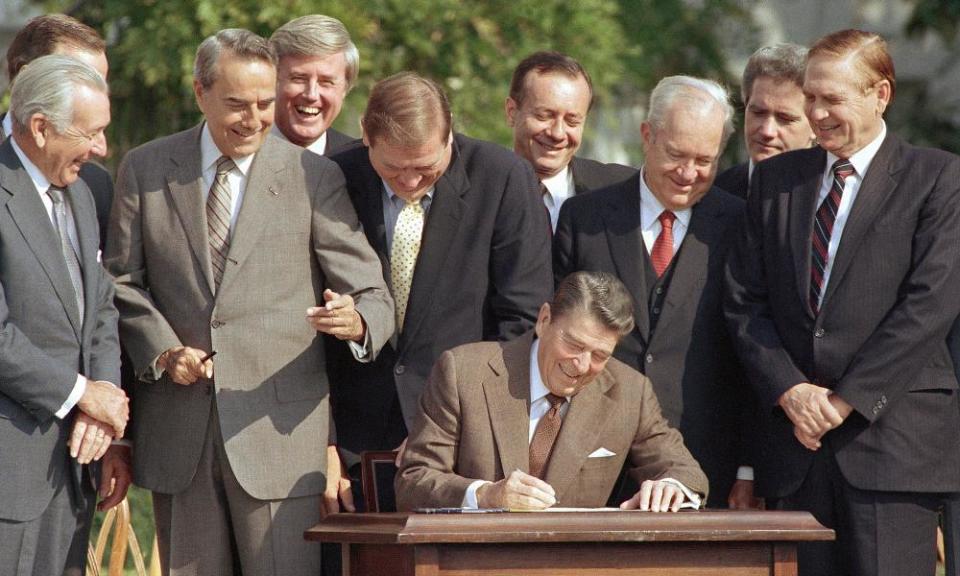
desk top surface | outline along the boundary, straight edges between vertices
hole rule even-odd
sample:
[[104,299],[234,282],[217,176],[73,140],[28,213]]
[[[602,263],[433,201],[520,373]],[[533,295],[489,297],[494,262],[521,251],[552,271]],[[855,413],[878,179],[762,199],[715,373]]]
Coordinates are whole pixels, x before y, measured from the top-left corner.
[[834,540],[834,531],[823,527],[808,512],[703,510],[674,513],[626,512],[523,512],[487,514],[417,514],[409,513],[335,514],[305,532],[305,539],[324,542],[398,544],[451,543],[567,542],[746,541],[801,541]]

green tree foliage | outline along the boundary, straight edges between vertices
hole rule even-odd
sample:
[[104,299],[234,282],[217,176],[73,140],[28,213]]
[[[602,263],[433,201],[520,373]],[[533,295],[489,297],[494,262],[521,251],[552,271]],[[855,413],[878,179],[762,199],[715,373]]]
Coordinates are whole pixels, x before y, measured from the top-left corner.
[[576,0],[493,0],[466,2],[459,0],[270,0],[107,0],[89,1],[47,0],[41,3],[46,9],[66,11],[101,31],[108,40],[114,120],[109,133],[114,165],[127,149],[156,137],[188,127],[200,119],[192,95],[191,68],[196,47],[203,38],[225,27],[245,27],[265,36],[292,17],[318,12],[340,18],[351,32],[361,52],[360,82],[348,97],[336,127],[357,136],[357,121],[372,82],[402,70],[414,70],[440,81],[451,95],[457,128],[474,136],[509,144],[510,136],[502,108],[513,67],[525,54],[542,49],[558,49],[578,58],[592,74],[599,102],[617,106],[641,103],[658,78],[670,73],[698,73],[727,81],[720,40],[724,21],[750,27],[742,0]]

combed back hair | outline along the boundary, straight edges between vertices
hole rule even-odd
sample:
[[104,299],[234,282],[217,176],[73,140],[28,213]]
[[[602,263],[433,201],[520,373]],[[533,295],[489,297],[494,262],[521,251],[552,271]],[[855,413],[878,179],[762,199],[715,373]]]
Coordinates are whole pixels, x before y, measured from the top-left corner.
[[665,77],[659,82],[651,93],[647,118],[647,122],[657,131],[663,128],[668,111],[677,101],[682,100],[689,106],[720,106],[723,113],[724,120],[721,144],[721,151],[734,131],[733,115],[734,109],[730,102],[728,91],[718,83],[711,80],[681,75]]
[[509,97],[515,101],[518,106],[522,104],[525,94],[525,81],[530,72],[535,72],[539,74],[562,74],[572,79],[581,77],[585,80],[589,90],[590,97],[588,109],[592,108],[593,100],[593,87],[591,77],[576,59],[555,51],[540,51],[532,54],[523,59],[514,70],[510,86]]
[[22,68],[14,80],[11,90],[9,113],[12,117],[15,130],[22,131],[29,125],[30,119],[33,115],[39,113],[44,115],[58,133],[62,133],[72,125],[74,97],[77,87],[84,86],[105,94],[109,93],[106,81],[93,67],[72,57],[61,55],[48,55],[35,59]]
[[320,14],[301,16],[288,22],[276,30],[270,38],[270,42],[280,59],[286,56],[326,57],[343,52],[346,63],[346,78],[348,91],[353,86],[359,71],[359,52],[352,40],[348,31],[340,20]]
[[749,58],[743,73],[741,87],[741,96],[744,104],[748,104],[754,82],[759,78],[769,78],[777,83],[791,82],[802,89],[807,53],[807,48],[796,44],[785,43],[762,47],[753,53]]
[[589,315],[604,327],[615,332],[621,337],[631,332],[634,327],[634,307],[632,299],[626,287],[617,277],[609,273],[597,271],[578,271],[568,275],[559,284],[550,305],[552,315],[556,318],[562,317],[574,312],[581,312]]
[[206,90],[211,88],[217,79],[217,66],[220,55],[225,50],[238,57],[245,60],[259,60],[270,64],[275,67],[277,63],[276,53],[268,41],[257,34],[244,29],[224,29],[211,36],[207,37],[198,47],[193,71],[194,79],[199,82],[202,88]]
[[40,57],[53,54],[59,46],[65,45],[96,54],[104,53],[106,49],[105,41],[93,28],[65,14],[49,14],[34,17],[16,34],[7,51],[7,71],[11,82],[26,64]]
[[421,146],[431,138],[438,138],[445,144],[452,130],[452,120],[449,101],[445,93],[436,83],[413,72],[401,72],[378,82],[371,90],[366,110],[361,120],[364,134],[371,145],[376,141],[382,139],[393,145],[404,146]]
[[884,38],[878,34],[854,29],[846,29],[826,35],[815,42],[808,51],[808,60],[818,56],[823,56],[841,59],[850,59],[860,74],[860,87],[865,92],[872,86],[883,79],[889,81],[891,89],[890,103],[893,102],[896,81],[893,61]]

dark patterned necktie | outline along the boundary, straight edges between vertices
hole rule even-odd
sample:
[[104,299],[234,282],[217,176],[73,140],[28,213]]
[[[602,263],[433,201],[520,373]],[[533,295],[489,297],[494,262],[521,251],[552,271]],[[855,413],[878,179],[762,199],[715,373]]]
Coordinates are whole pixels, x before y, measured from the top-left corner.
[[556,439],[562,423],[560,409],[566,401],[565,397],[557,396],[551,393],[545,397],[551,406],[548,412],[539,420],[529,446],[529,471],[531,475],[542,479],[546,469]]
[[69,275],[75,294],[80,323],[82,325],[84,317],[84,310],[85,302],[83,290],[82,274],[79,257],[70,240],[68,233],[66,205],[62,189],[52,185],[48,188],[47,193],[53,203],[55,222],[55,227],[58,233],[61,251],[64,258]]
[[811,266],[811,276],[809,300],[810,306],[815,314],[819,312],[820,299],[824,285],[825,270],[828,264],[830,239],[843,193],[845,179],[854,173],[854,169],[851,163],[845,159],[839,159],[833,164],[832,171],[834,176],[830,191],[824,199],[817,211],[812,239]]

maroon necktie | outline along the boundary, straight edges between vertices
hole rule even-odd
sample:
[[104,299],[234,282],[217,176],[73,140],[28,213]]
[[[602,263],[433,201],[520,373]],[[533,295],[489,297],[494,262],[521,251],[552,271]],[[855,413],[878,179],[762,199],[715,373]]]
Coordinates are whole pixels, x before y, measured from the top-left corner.
[[544,207],[544,210],[547,216],[548,228],[550,237],[552,238],[553,231],[553,227],[551,215],[549,208],[547,205],[546,200],[550,193],[547,187],[546,187],[541,180],[539,184],[539,188],[541,195],[541,201]]
[[675,214],[668,210],[664,210],[658,217],[662,228],[660,233],[655,242],[651,254],[651,258],[656,274],[660,278],[669,265],[672,259],[674,253],[673,230],[673,224],[676,218]]
[[849,160],[839,159],[832,165],[833,179],[831,189],[817,210],[812,240],[811,267],[811,277],[809,299],[811,308],[816,315],[819,311],[820,296],[822,292],[825,272],[829,258],[828,250],[832,232],[843,193],[845,179],[854,173],[854,169]]
[[560,409],[566,398],[549,393],[545,397],[551,406],[547,413],[539,420],[529,446],[529,473],[533,476],[543,479],[543,475],[545,471],[556,439],[562,423]]

